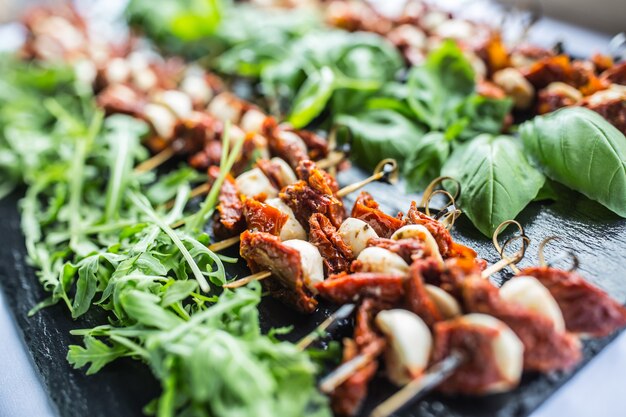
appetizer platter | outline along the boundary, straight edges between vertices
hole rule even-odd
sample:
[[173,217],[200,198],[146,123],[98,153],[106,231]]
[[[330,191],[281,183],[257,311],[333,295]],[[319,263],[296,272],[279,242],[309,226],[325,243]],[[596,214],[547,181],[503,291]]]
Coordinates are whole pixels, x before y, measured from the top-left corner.
[[626,68],[618,53],[577,60],[550,48],[505,42],[497,29],[461,19],[428,3],[411,1],[393,18],[362,2],[260,2],[256,5],[170,2],[157,11],[150,2],[131,1],[125,14],[133,31],[112,42],[96,35],[90,21],[69,5],[31,10],[22,17],[27,36],[20,51],[2,61],[0,105],[0,149],[2,228],[9,240],[0,260],[2,285],[42,379],[60,415],[336,416],[527,416],[626,326],[626,287],[623,280],[626,191]]

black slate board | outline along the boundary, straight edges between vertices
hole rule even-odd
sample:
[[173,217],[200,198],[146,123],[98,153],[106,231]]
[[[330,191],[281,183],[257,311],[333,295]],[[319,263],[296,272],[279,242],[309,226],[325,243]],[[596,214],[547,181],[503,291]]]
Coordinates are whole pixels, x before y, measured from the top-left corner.
[[[159,394],[159,386],[147,367],[136,361],[126,359],[115,362],[93,376],[86,376],[83,371],[72,369],[65,359],[68,345],[78,341],[68,334],[70,329],[88,327],[103,322],[96,314],[74,322],[61,305],[46,309],[31,318],[26,317],[28,310],[44,297],[33,270],[26,265],[24,241],[19,228],[18,195],[14,194],[0,203],[0,232],[5,239],[4,247],[0,254],[0,283],[45,387],[60,416],[122,417],[141,416],[142,407]],[[603,288],[622,303],[626,302],[626,277],[623,272],[626,261],[626,221],[599,205],[576,193],[561,189],[559,203],[532,204],[519,217],[533,241],[521,266],[537,265],[537,246],[545,236],[558,235],[564,239],[546,249],[546,256],[556,255],[564,245],[573,250],[581,261],[580,272],[591,281]],[[399,416],[522,417],[528,415],[570,378],[573,374],[556,373],[551,375],[526,375],[519,388],[510,393],[482,398],[443,397],[434,393]],[[322,304],[318,312],[311,316],[298,315],[270,299],[264,299],[261,305],[262,326],[266,329],[277,326],[294,325],[294,330],[287,339],[296,340],[314,328],[333,307]],[[477,249],[480,255],[491,263],[496,262],[498,257],[489,240],[478,233],[466,219],[460,219],[452,235],[460,242]],[[384,184],[371,184],[368,188],[389,214],[407,210],[411,200],[418,197],[404,194],[401,187]],[[363,415],[395,390],[382,376],[371,383],[371,394],[364,408]],[[611,338],[584,342],[584,364],[610,342]],[[340,183],[347,184],[364,177],[365,173],[356,167],[339,175]],[[230,274],[240,276],[248,272],[242,263],[228,267]],[[504,272],[498,279],[505,279],[508,275]],[[350,208],[353,197],[345,202]]]

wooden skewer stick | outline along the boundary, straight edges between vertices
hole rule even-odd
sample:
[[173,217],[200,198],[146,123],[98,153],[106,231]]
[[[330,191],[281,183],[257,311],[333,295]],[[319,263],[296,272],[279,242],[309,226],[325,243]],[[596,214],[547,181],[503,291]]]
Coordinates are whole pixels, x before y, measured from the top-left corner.
[[218,242],[216,242],[208,246],[208,249],[214,252],[217,252],[225,249],[235,245],[240,241],[240,236],[238,235]]
[[[208,182],[206,182],[194,188],[190,191],[189,198],[190,199],[203,195],[207,194],[210,191],[211,187]],[[165,203],[164,208],[169,210],[173,207],[175,203],[175,199],[172,199]]]
[[339,309],[329,316],[321,323],[310,333],[301,339],[296,345],[298,349],[303,350],[309,346],[321,336],[325,330],[329,328],[332,324],[338,321],[346,318],[350,316],[356,307],[355,304],[345,304],[339,308]]
[[139,174],[147,172],[155,169],[170,159],[175,155],[175,152],[171,146],[169,146],[164,149],[150,158],[135,167],[134,172]]
[[434,365],[421,377],[410,382],[397,392],[374,409],[369,417],[387,417],[404,407],[414,402],[436,387],[454,373],[457,368],[463,363],[464,358],[460,353],[453,351],[450,355]]
[[[447,194],[452,202],[456,201],[460,195],[461,191],[461,186],[459,181],[452,177],[446,176],[441,176],[434,179],[427,187],[424,192],[420,205],[421,207],[425,207],[427,211],[428,209],[429,203],[432,199],[437,193],[436,187],[442,185],[444,181],[452,181],[455,185],[455,190],[454,194]],[[426,214],[430,215],[428,212]]]
[[564,250],[562,254],[554,259],[550,262],[547,262],[545,258],[545,248],[549,242],[556,240],[560,240],[561,238],[557,236],[549,236],[542,241],[539,246],[538,253],[539,262],[540,266],[544,267],[548,267],[555,264],[557,262],[568,258],[571,262],[571,266],[568,271],[574,271],[578,268],[580,263],[578,258],[574,252],[568,249]]
[[347,186],[341,189],[337,193],[337,197],[343,197],[359,189],[372,182],[383,180],[381,181],[393,182],[397,178],[398,166],[397,162],[393,159],[385,159],[378,164],[373,174],[369,177],[363,180]]
[[356,372],[364,367],[371,362],[375,357],[373,354],[361,353],[350,360],[342,364],[321,380],[319,387],[323,393],[330,393],[352,376]]
[[259,281],[268,278],[273,274],[269,271],[262,271],[257,273],[250,275],[241,279],[236,280],[223,285],[223,288],[233,289],[234,288],[238,288],[247,284],[254,281]]
[[345,159],[346,153],[342,151],[334,150],[329,153],[327,157],[316,162],[318,168],[326,170],[337,165]]
[[[515,261],[503,266],[511,265],[510,266],[514,273],[519,273],[519,268],[515,265],[523,258],[527,248],[530,243],[530,239],[526,235],[524,229],[519,222],[512,220],[508,220],[501,223],[496,229],[492,237],[492,242],[502,259],[510,258]],[[499,235],[508,225],[513,225],[517,227],[520,234],[509,239],[501,246],[498,240]],[[515,253],[512,257],[507,257],[504,252],[504,249],[512,242],[520,239],[522,240],[522,245],[519,251]]]

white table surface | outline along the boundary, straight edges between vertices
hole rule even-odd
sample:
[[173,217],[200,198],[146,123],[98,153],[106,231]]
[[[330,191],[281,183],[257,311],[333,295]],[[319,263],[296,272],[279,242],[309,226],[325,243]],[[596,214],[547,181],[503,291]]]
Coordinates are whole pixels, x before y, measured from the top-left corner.
[[[626,331],[612,343],[534,413],[531,417],[626,417]],[[42,417],[55,416],[54,409],[44,391],[33,364],[13,320],[1,290],[0,291],[0,417]],[[561,39],[567,34],[567,50],[578,56],[588,55],[594,51],[604,51],[609,38],[607,34],[590,31],[549,19],[545,19],[534,28],[531,38],[540,39],[545,45]],[[9,49],[18,42],[15,29],[8,31],[0,29],[0,49]],[[120,4],[119,0],[109,2],[109,7],[113,3]]]

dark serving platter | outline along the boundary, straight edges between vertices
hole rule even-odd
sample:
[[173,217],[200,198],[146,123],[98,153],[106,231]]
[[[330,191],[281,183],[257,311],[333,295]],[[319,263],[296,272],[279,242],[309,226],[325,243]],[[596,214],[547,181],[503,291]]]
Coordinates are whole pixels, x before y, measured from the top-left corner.
[[[107,366],[96,375],[86,376],[83,370],[73,370],[65,359],[68,345],[79,341],[68,333],[71,329],[93,326],[102,322],[102,317],[92,315],[74,322],[63,306],[59,305],[43,310],[31,318],[26,317],[29,309],[44,297],[33,269],[27,265],[25,247],[19,224],[18,192],[0,202],[0,232],[6,241],[0,255],[0,283],[46,391],[60,416],[105,416],[128,417],[142,415],[142,408],[159,394],[159,385],[146,366],[137,361],[123,359]],[[578,194],[561,189],[558,203],[534,203],[525,210],[519,218],[532,242],[521,265],[536,265],[538,244],[545,236],[558,235],[563,239],[545,249],[547,257],[556,256],[565,247],[576,253],[580,261],[580,272],[591,281],[605,290],[622,303],[626,302],[626,277],[623,272],[626,261],[626,221],[599,205]],[[398,416],[522,417],[528,415],[571,378],[572,374],[525,375],[521,385],[513,392],[482,398],[445,397],[433,393]],[[310,331],[328,314],[333,306],[323,305],[311,316],[298,315],[267,297],[260,306],[263,329],[293,324],[294,330],[286,338],[296,340]],[[411,200],[419,196],[404,194],[401,186],[377,183],[367,186],[386,212],[406,211]],[[479,234],[465,219],[460,219],[452,234],[458,241],[477,249],[480,255],[491,263],[496,262],[499,258],[489,239]],[[370,395],[362,414],[367,415],[370,409],[393,392],[394,388],[382,377],[377,377],[370,386]],[[583,366],[611,341],[610,338],[585,341]],[[365,172],[356,167],[339,174],[340,183],[347,184],[366,177]],[[242,261],[235,265],[227,265],[230,276],[248,274]],[[502,273],[496,279],[506,279],[509,275]],[[353,197],[345,202],[351,208]]]

